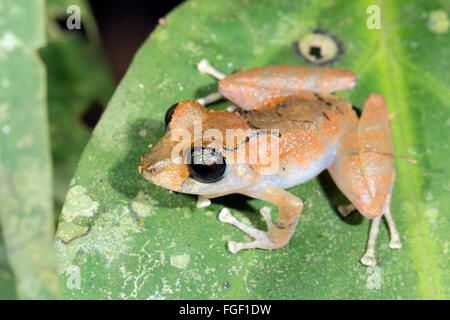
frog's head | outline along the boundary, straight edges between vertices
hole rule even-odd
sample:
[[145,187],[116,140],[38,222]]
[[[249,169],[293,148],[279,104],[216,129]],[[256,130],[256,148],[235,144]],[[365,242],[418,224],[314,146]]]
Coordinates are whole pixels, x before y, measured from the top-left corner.
[[[150,151],[142,157],[139,172],[144,178],[152,183],[174,191],[192,194],[215,196],[236,192],[253,184],[256,177],[253,169],[244,162],[237,163],[235,155],[237,148],[226,148],[227,129],[239,129],[243,132],[250,129],[245,121],[236,113],[208,110],[196,100],[187,100],[174,105],[167,110],[165,118],[167,132]],[[232,138],[236,141],[235,145],[239,143],[239,139]]]

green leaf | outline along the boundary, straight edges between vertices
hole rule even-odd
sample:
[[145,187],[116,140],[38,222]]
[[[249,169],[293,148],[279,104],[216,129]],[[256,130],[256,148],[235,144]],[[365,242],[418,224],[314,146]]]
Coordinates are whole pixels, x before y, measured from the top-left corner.
[[3,233],[0,228],[0,300],[4,300],[8,299],[9,300],[16,299],[17,296],[14,279],[14,275],[7,260],[7,254],[5,245],[3,239]]
[[[124,79],[118,88],[84,152],[63,210],[57,233],[58,258],[63,281],[70,280],[65,270],[74,264],[80,268],[81,289],[64,288],[64,295],[69,298],[207,299],[211,298],[326,299],[396,299],[449,298],[448,223],[448,144],[442,138],[443,131],[448,128],[449,94],[449,44],[444,15],[433,16],[434,12],[448,13],[448,2],[430,1],[217,1],[197,0],[184,3],[170,14],[143,45]],[[292,44],[317,29],[333,34],[342,45],[343,53],[332,66],[353,70],[358,74],[359,82],[355,90],[339,93],[358,107],[372,91],[386,96],[390,112],[397,114],[392,123],[396,153],[418,159],[417,165],[396,159],[397,179],[393,196],[392,211],[403,240],[403,249],[394,251],[388,248],[388,231],[382,227],[377,245],[378,267],[366,268],[358,262],[366,246],[369,222],[356,213],[342,220],[335,211],[335,206],[345,201],[327,174],[289,190],[304,200],[305,206],[295,234],[286,248],[274,251],[253,250],[232,254],[226,251],[226,240],[248,240],[239,230],[219,222],[216,216],[222,207],[230,207],[234,214],[259,228],[264,225],[256,211],[266,203],[240,196],[228,196],[215,200],[210,208],[195,209],[196,197],[171,192],[147,183],[137,173],[139,157],[164,134],[164,115],[167,108],[177,101],[196,98],[216,90],[216,81],[197,72],[194,64],[205,57],[226,74],[231,74],[242,66],[246,68],[276,64],[306,65]],[[368,29],[366,8],[374,4],[380,7],[382,29]]]
[[[0,73],[1,77],[0,98],[0,193],[1,208],[0,216],[7,259],[14,273],[18,297],[26,299],[56,298],[59,291],[53,240],[54,234],[52,200],[51,163],[46,104],[45,70],[37,54],[37,50],[45,43],[44,20],[44,0],[7,0],[1,2],[0,15],[2,22],[0,26]],[[10,289],[11,281],[6,277],[8,291],[13,295],[14,291]]]

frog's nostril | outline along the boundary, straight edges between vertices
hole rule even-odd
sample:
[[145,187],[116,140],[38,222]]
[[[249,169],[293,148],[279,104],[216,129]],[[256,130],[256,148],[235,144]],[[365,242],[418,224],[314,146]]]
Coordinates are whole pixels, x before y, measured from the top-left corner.
[[148,174],[151,173],[151,169],[149,170],[150,169],[142,165],[140,167],[139,165],[138,171],[141,176],[146,177],[147,177]]
[[153,178],[155,175],[154,169],[152,170],[151,168],[140,166],[139,169],[139,174],[146,180],[153,183]]

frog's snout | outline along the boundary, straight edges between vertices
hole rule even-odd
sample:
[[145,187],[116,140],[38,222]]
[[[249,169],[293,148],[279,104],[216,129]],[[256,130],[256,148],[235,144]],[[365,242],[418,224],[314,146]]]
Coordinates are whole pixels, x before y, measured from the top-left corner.
[[141,158],[141,163],[138,169],[140,175],[153,184],[175,191],[179,191],[182,183],[189,176],[189,172],[184,164],[175,162],[170,159],[166,159],[154,161],[149,161],[149,158],[144,157]]
[[158,161],[154,163],[149,164],[148,159],[147,161],[143,155],[141,158],[141,162],[138,169],[140,175],[144,177],[147,180],[153,183],[154,183],[153,178],[159,173],[163,171],[165,166],[164,161]]
[[141,158],[141,162],[138,168],[138,170],[139,174],[147,180],[151,182],[151,172],[148,171],[142,160],[143,160],[143,155]]

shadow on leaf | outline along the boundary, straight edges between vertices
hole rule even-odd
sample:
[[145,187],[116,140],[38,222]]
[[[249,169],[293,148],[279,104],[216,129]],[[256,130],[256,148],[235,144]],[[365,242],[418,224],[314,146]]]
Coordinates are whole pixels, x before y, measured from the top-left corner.
[[344,218],[337,210],[338,206],[343,205],[349,204],[348,200],[336,186],[333,181],[328,171],[325,171],[319,175],[318,178],[321,187],[326,195],[329,202],[333,209],[340,218],[340,219],[349,224],[354,225],[358,225],[363,223],[364,218],[356,209],[350,213]]

